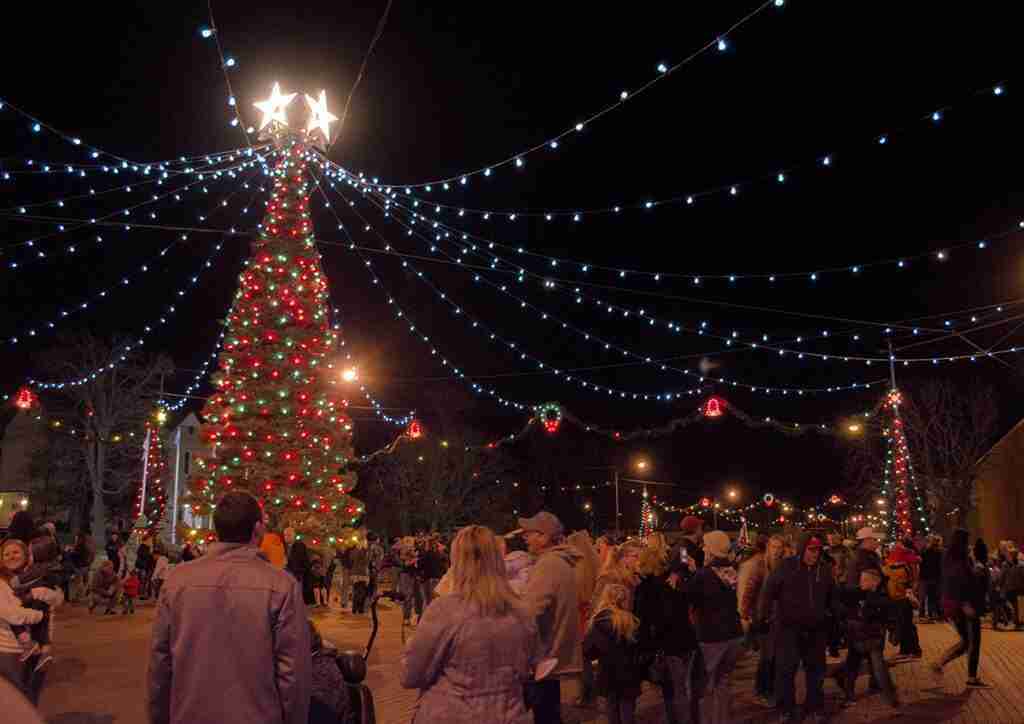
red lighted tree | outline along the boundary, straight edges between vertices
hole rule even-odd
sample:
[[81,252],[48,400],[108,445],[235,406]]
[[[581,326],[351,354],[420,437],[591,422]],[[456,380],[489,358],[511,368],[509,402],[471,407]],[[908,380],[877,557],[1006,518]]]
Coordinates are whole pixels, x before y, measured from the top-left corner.
[[[346,470],[353,454],[351,420],[328,368],[330,357],[338,348],[340,337],[329,321],[328,286],[313,235],[309,209],[310,180],[307,171],[307,145],[293,135],[278,140],[280,156],[273,169],[273,192],[251,254],[240,276],[240,285],[227,320],[225,342],[213,380],[215,391],[202,410],[204,442],[209,444],[209,454],[200,457],[190,481],[187,502],[194,514],[209,521],[216,501],[227,490],[245,490],[255,494],[280,527],[291,527],[306,543],[321,547],[332,544],[363,515],[363,505],[348,494],[355,485],[355,474]],[[213,531],[205,528],[181,530],[184,537],[212,537]]]

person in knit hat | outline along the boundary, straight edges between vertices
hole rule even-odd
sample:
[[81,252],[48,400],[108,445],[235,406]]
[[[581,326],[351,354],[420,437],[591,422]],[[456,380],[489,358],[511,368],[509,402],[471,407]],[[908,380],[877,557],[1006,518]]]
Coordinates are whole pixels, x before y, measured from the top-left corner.
[[731,559],[731,542],[727,534],[721,531],[713,531],[703,536],[704,566],[698,569],[684,587],[694,613],[696,634],[704,663],[706,687],[701,706],[702,720],[708,724],[727,724],[733,720],[731,714],[732,697],[729,680],[742,652],[743,631],[738,611],[737,589],[738,573]]

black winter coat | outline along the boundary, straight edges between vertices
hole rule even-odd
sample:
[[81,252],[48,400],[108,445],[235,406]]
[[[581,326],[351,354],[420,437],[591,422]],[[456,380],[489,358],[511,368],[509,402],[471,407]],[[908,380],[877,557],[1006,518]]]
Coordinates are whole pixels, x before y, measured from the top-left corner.
[[859,588],[837,587],[837,596],[841,613],[846,621],[848,638],[852,642],[862,642],[879,639],[884,639],[886,626],[890,618],[890,614],[893,603],[882,590],[864,591]]
[[[694,610],[697,640],[701,643],[711,643],[727,641],[743,637],[743,632],[738,611],[737,593],[735,586],[736,571],[728,562],[717,558],[708,566],[698,569],[692,578],[684,584],[683,590]],[[732,586],[724,582],[715,569],[727,569],[731,572]]]
[[667,655],[681,657],[696,649],[697,645],[696,633],[689,619],[689,600],[687,594],[668,585],[665,576],[650,575],[642,578],[634,591],[634,612],[640,620],[640,629],[638,633],[638,642],[641,650],[647,653],[662,651]]
[[627,641],[616,635],[611,625],[610,616],[602,611],[597,617],[587,631],[582,647],[584,656],[590,659],[597,659],[599,663],[596,681],[598,692],[602,694],[615,693],[626,696],[635,697],[640,694],[640,685],[646,673],[639,646],[634,642]]
[[942,578],[942,552],[934,548],[927,548],[922,553],[922,560],[920,570],[920,577],[922,581],[929,582],[939,582]]
[[777,603],[778,620],[783,628],[793,628],[806,631],[822,631],[827,628],[826,617],[834,611],[834,585],[831,570],[820,560],[814,567],[803,564],[802,554],[793,557],[785,559],[776,570],[766,581],[759,606],[759,620],[766,620],[768,611],[773,604]]
[[684,538],[680,543],[671,549],[669,563],[670,566],[669,573],[677,575],[684,579],[690,576],[691,572],[688,564],[682,563],[682,551],[686,551],[687,556],[695,562],[698,569],[704,566],[705,558],[703,549],[695,542],[689,539]]

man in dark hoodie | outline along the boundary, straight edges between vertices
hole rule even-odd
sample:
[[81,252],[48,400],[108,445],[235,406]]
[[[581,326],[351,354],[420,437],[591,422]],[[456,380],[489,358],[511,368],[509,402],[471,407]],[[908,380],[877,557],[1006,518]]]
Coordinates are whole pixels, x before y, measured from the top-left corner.
[[805,713],[825,722],[822,681],[826,670],[826,648],[829,634],[827,613],[833,608],[834,583],[832,573],[821,560],[822,542],[816,537],[807,537],[801,541],[796,556],[785,560],[766,582],[758,608],[758,621],[765,621],[773,605],[778,604],[778,631],[776,661],[776,691],[784,722],[797,721],[795,695],[795,678],[801,663],[805,669],[806,689]]
[[582,653],[580,638],[578,588],[574,568],[582,557],[574,547],[564,543],[564,530],[558,518],[549,512],[541,511],[531,518],[519,518],[518,522],[530,553],[537,559],[521,596],[535,615],[540,643],[540,658],[556,658],[558,663],[549,676],[542,681],[531,685],[530,697],[533,708],[535,724],[561,724],[560,702],[561,698],[560,678],[577,677],[582,673]]

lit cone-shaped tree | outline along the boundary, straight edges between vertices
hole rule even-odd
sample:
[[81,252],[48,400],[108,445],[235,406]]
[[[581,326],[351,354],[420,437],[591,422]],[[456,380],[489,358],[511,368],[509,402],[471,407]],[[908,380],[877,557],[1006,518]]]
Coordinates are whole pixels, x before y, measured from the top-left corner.
[[[226,323],[226,334],[218,371],[212,378],[215,390],[201,411],[203,442],[209,444],[209,453],[196,460],[186,501],[194,515],[210,521],[217,498],[229,490],[245,490],[255,495],[280,528],[291,527],[307,545],[328,547],[347,534],[363,514],[363,504],[349,495],[356,482],[354,473],[345,471],[352,456],[352,424],[329,361],[339,345],[340,336],[330,325],[328,302],[328,286],[313,235],[309,209],[306,143],[293,134],[277,138],[280,154],[273,170],[273,191],[251,255],[240,277],[240,285]],[[212,529],[186,527],[179,532],[184,540],[212,539]]]

